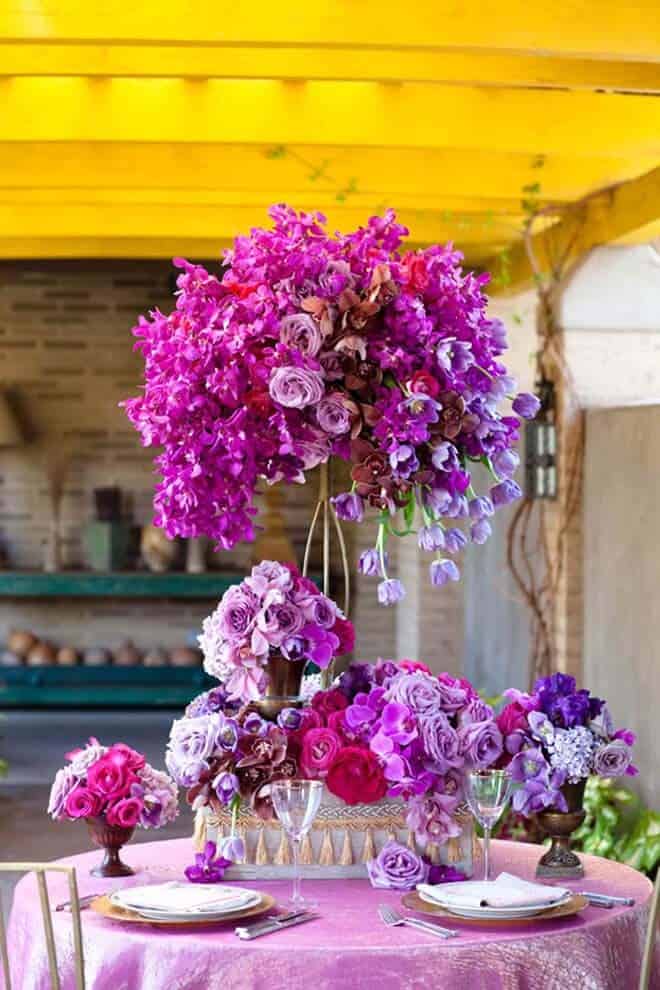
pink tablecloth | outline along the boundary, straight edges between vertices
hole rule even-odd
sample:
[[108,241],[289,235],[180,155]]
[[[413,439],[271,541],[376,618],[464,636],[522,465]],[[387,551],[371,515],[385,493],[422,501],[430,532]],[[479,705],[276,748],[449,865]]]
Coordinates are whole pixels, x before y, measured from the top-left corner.
[[[637,985],[651,887],[647,879],[632,869],[594,857],[585,857],[586,877],[574,887],[634,896],[635,907],[606,910],[590,907],[577,917],[494,930],[452,921],[461,937],[447,942],[412,929],[387,929],[376,916],[378,903],[399,904],[398,894],[371,889],[366,881],[304,881],[319,900],[321,919],[250,943],[240,941],[229,926],[186,932],[117,924],[85,910],[83,917],[86,979],[89,990],[293,990],[427,990],[431,987],[467,990],[633,990]],[[34,877],[25,877],[16,888],[9,933],[15,987],[21,990],[48,990],[47,964]],[[144,872],[130,882],[171,878],[192,858],[190,840],[174,840],[127,847],[124,859]],[[494,853],[495,870],[505,869],[531,878],[540,851],[536,847],[498,841]],[[74,988],[70,915],[54,915],[63,990]],[[87,871],[99,858],[96,851],[65,861],[77,865],[81,894],[117,887],[117,883],[90,878]],[[52,903],[66,899],[66,890],[56,874],[49,881]],[[281,897],[288,895],[289,883],[260,883],[259,887]],[[658,970],[651,987],[660,987]]]

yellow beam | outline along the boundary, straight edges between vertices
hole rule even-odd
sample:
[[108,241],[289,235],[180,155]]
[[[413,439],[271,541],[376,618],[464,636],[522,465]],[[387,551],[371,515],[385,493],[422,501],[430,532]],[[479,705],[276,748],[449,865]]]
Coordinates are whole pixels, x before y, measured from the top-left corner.
[[[660,167],[635,179],[591,195],[568,211],[566,217],[548,229],[535,234],[530,242],[541,273],[549,273],[561,258],[567,265],[597,246],[622,240],[628,242],[644,242],[657,232],[660,219]],[[524,244],[520,242],[504,253],[505,257],[492,257],[486,266],[495,273],[494,291],[510,291],[521,287],[532,280],[534,274]],[[505,278],[497,279],[498,270],[505,273]]]
[[[194,206],[178,203],[157,204],[75,203],[0,203],[0,238],[32,237],[49,238],[101,237],[116,238],[152,237],[159,238],[232,238],[238,234],[248,232],[252,226],[269,224],[265,208],[234,206]],[[482,214],[466,214],[450,216],[429,210],[404,210],[399,213],[400,221],[409,227],[413,240],[426,244],[455,240],[461,243],[482,245],[507,243],[520,227],[514,219]],[[363,208],[348,206],[328,210],[330,228],[347,231],[364,224],[367,217]]]
[[202,46],[194,44],[104,44],[13,42],[0,42],[0,76],[59,76],[185,78],[382,81],[387,82],[420,82],[483,86],[601,90],[660,94],[660,64],[652,62],[614,61],[602,58],[591,59],[499,52],[373,48],[335,47],[330,53],[321,46],[282,47]]
[[585,155],[660,155],[660,101],[651,97],[506,89],[459,88],[436,85],[314,82],[302,83],[261,80],[216,80],[202,81],[147,79],[92,80],[84,78],[27,78],[0,80],[0,141],[168,141],[234,143],[277,143],[340,144],[377,147],[424,147]]
[[[103,187],[93,188],[51,185],[43,187],[21,188],[0,185],[0,205],[55,205],[59,206],[109,204],[121,209],[135,205],[175,206],[195,209],[208,206],[268,208],[269,205],[282,201],[282,190],[267,186],[247,192],[221,188],[206,190],[184,190],[177,188],[132,187],[119,189]],[[514,223],[519,224],[524,216],[520,198],[448,197],[439,192],[423,190],[416,194],[398,195],[396,202],[397,210],[441,213],[448,220],[470,214],[502,218],[506,217]],[[297,209],[331,211],[343,206],[361,209],[366,217],[369,211],[380,211],[390,203],[381,194],[359,190],[347,192],[309,187],[288,192],[286,202]]]
[[11,142],[0,145],[0,186],[28,190],[37,187],[131,189],[138,186],[155,190],[164,189],[235,192],[247,198],[266,189],[277,190],[278,201],[303,192],[319,197],[353,189],[373,197],[375,203],[392,202],[399,204],[432,196],[453,198],[520,199],[524,186],[539,182],[542,196],[554,201],[576,200],[586,192],[632,178],[656,165],[657,157],[638,158],[549,156],[539,162],[534,155],[483,151],[478,155],[462,150],[362,148],[297,145],[283,147],[247,145],[128,143],[83,143]]
[[624,5],[618,0],[573,0],[553,5],[527,0],[504,0],[475,7],[450,0],[417,0],[411,9],[402,9],[400,0],[284,0],[280,3],[263,2],[220,4],[215,0],[143,0],[132,4],[117,0],[81,4],[75,0],[6,0],[0,13],[0,39],[64,39],[74,41],[192,41],[229,44],[351,46],[434,47],[556,52],[574,55],[590,53],[602,57],[627,57],[648,61],[660,55],[660,13],[656,0],[637,0],[631,5]]

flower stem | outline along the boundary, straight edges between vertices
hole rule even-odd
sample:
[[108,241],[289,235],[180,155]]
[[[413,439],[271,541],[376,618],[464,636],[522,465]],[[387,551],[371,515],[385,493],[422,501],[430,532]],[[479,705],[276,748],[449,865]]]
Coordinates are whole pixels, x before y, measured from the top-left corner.
[[386,525],[382,520],[379,524],[378,536],[376,543],[376,547],[379,553],[381,569],[383,579],[387,580],[387,572],[385,558]]

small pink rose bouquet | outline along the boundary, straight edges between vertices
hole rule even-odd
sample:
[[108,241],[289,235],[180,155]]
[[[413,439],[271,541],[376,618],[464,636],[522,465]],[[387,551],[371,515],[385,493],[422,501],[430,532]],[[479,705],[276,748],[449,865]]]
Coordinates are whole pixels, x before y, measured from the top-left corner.
[[51,789],[48,812],[55,821],[103,818],[112,827],[132,828],[138,825],[144,828],[159,828],[175,819],[178,813],[178,788],[166,773],[156,770],[147,763],[144,756],[121,742],[108,747],[101,745],[93,736],[84,748],[75,750],[67,754],[68,763],[57,772]]

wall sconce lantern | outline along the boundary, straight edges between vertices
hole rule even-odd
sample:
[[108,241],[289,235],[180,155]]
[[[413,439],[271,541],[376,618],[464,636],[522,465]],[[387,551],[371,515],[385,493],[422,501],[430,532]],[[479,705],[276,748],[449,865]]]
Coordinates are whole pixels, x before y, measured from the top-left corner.
[[527,497],[534,499],[556,499],[558,494],[557,467],[556,404],[553,382],[543,379],[536,384],[536,391],[541,403],[541,407],[535,419],[525,424],[525,485]]

